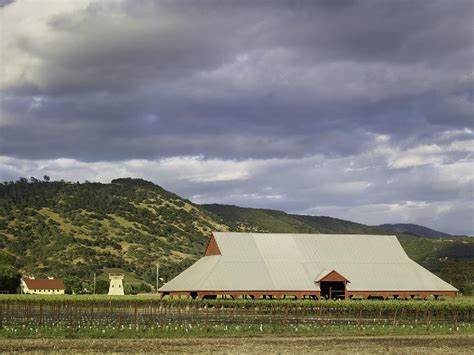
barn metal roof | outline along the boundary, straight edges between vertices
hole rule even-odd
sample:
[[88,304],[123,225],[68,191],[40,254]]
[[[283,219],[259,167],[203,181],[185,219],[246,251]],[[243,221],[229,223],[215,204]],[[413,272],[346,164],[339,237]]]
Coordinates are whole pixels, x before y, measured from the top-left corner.
[[334,270],[346,277],[350,282],[347,286],[348,291],[367,291],[371,290],[384,291],[457,291],[455,288],[413,261],[408,257],[395,236],[377,235],[319,234],[234,233],[227,232],[215,232],[213,235],[221,251],[221,255],[204,256],[193,265],[160,288],[160,291],[246,291],[271,290],[306,291],[319,290],[319,284],[315,281],[317,277],[328,270]]

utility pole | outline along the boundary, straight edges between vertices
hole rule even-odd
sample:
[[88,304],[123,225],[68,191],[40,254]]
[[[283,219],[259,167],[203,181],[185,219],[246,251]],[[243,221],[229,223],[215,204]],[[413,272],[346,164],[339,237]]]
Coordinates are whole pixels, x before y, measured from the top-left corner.
[[96,274],[94,271],[93,284],[93,293],[95,296],[96,292]]
[[159,264],[157,261],[156,266],[156,291],[158,294],[159,284]]

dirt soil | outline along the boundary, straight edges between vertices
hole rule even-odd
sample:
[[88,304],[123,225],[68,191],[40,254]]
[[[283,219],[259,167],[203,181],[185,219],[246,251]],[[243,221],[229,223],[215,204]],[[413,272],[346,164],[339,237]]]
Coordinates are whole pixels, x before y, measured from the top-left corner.
[[407,336],[345,337],[341,336],[307,337],[214,338],[184,338],[162,339],[0,339],[0,353],[4,354],[9,352],[50,353],[95,353],[99,352],[118,353],[222,353],[231,354],[254,353],[261,354],[294,354],[317,353],[322,352],[352,354],[378,353],[382,354],[472,354],[474,350],[474,335],[429,335],[427,336]]

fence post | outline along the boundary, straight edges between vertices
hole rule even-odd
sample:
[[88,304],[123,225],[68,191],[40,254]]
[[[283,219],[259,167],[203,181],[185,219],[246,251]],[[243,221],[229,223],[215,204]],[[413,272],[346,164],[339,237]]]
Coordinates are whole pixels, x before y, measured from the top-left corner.
[[286,330],[286,326],[288,315],[288,310],[289,306],[287,302],[285,309],[284,322],[284,330]]
[[137,304],[135,301],[134,314],[136,328],[138,325],[138,319],[137,308]]
[[270,320],[273,327],[274,325],[274,319],[273,308],[273,304],[271,304],[270,307]]
[[395,326],[396,325],[396,321],[398,309],[397,307],[395,310],[395,312],[392,326]]
[[160,325],[161,329],[163,326],[163,322],[164,324],[163,320],[164,316],[163,318],[163,305],[162,301],[160,301],[160,305],[158,310]]
[[43,302],[40,301],[40,314],[39,325],[42,325],[43,321]]

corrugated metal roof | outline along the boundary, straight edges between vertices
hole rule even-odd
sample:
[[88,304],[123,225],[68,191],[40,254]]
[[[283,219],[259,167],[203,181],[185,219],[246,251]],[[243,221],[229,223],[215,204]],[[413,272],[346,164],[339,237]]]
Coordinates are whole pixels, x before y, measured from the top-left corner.
[[386,291],[398,290],[417,291],[456,291],[454,287],[439,278],[410,259],[403,249],[395,236],[377,235],[300,234],[246,233],[214,232],[214,236],[222,255],[203,257],[193,265],[161,288],[160,291],[205,291],[274,290],[287,291],[319,290],[319,285],[315,280],[322,272],[335,270],[350,281],[346,289],[365,291],[371,290]]
[[[221,256],[207,256],[200,259],[190,267],[184,271],[172,280],[172,284],[173,290],[179,291],[196,290],[201,289],[209,276],[211,275],[214,268],[221,258]],[[171,283],[167,283],[161,288],[168,287]]]

